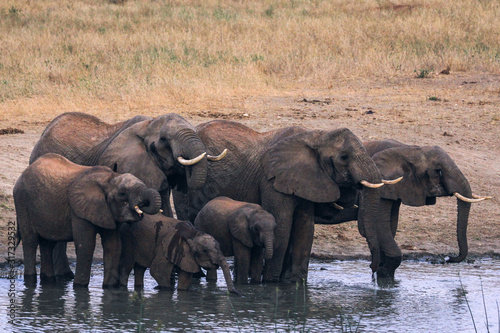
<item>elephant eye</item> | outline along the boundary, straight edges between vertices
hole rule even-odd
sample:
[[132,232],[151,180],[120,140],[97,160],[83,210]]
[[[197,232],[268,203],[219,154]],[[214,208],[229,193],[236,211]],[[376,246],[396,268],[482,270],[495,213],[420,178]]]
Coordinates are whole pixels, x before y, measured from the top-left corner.
[[126,197],[126,192],[122,192],[122,191],[118,193],[118,196],[123,198]]
[[349,159],[349,155],[347,153],[343,153],[342,155],[341,153],[340,159],[343,161],[347,161]]
[[166,138],[162,136],[161,138],[160,136],[160,141],[163,143],[167,141],[167,139]]
[[443,176],[443,174],[441,169],[436,169],[436,172],[439,176],[441,179]]

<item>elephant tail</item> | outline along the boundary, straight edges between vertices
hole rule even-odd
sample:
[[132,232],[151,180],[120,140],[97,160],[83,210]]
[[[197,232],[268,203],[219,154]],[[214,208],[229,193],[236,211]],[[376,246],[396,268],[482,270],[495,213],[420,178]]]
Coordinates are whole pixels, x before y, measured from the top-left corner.
[[21,240],[21,234],[19,230],[19,227],[17,227],[16,230],[16,235],[14,247],[14,251],[16,250],[18,245],[20,244]]

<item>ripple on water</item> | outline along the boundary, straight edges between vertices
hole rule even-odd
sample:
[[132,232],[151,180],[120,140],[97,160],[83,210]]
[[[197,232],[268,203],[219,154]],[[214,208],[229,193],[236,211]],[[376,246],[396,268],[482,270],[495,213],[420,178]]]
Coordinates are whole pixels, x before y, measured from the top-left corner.
[[[72,282],[26,289],[21,278],[16,280],[16,329],[24,332],[55,331],[135,331],[139,329],[160,330],[173,332],[200,331],[254,332],[285,331],[333,332],[352,331],[359,325],[360,332],[430,332],[474,332],[469,306],[479,331],[486,331],[485,301],[491,331],[498,331],[498,323],[496,303],[500,301],[500,260],[482,259],[473,264],[466,263],[443,265],[412,261],[405,261],[398,270],[395,281],[387,284],[378,284],[372,280],[368,261],[353,261],[311,262],[307,284],[274,284],[237,286],[244,297],[229,296],[221,273],[217,282],[195,281],[190,292],[154,290],[156,283],[147,272],[145,279],[145,287],[142,296],[133,291],[133,277],[128,290],[102,290],[102,265],[95,265],[89,289],[73,289]],[[7,295],[10,283],[8,279],[0,279],[0,294]],[[4,315],[0,320],[0,327],[11,330]],[[10,298],[2,297],[0,306],[5,309],[10,302]]]

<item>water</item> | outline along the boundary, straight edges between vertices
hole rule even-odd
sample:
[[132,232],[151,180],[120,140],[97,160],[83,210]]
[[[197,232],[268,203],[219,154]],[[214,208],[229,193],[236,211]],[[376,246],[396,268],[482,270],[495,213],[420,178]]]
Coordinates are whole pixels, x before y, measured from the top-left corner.
[[[60,331],[70,332],[139,331],[198,332],[356,332],[476,332],[499,332],[498,304],[500,300],[500,260],[479,259],[472,263],[466,263],[443,265],[412,261],[404,261],[393,284],[380,285],[372,280],[368,261],[339,261],[327,262],[311,261],[308,281],[305,285],[285,284],[247,285],[238,287],[243,297],[228,296],[221,272],[217,282],[207,283],[204,279],[194,283],[188,292],[155,290],[156,283],[148,273],[145,279],[145,287],[142,295],[133,292],[131,277],[128,291],[102,290],[102,265],[94,265],[89,290],[74,290],[71,283],[25,288],[22,276],[18,276],[14,282],[15,288],[10,288],[11,279],[0,279],[0,330],[21,332]],[[8,308],[11,300],[15,301],[15,326],[9,325]],[[9,297],[8,289],[15,289],[15,296]]]

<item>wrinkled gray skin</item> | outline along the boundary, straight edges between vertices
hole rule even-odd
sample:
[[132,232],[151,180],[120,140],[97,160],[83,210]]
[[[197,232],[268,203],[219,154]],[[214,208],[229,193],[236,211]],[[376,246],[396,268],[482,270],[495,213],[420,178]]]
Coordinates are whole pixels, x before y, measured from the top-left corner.
[[[234,278],[237,284],[248,283],[249,275],[252,282],[261,282],[264,260],[272,259],[274,244],[274,233],[276,226],[274,216],[264,210],[260,205],[237,201],[224,197],[219,197],[210,201],[199,212],[194,222],[196,228],[214,237],[219,243],[224,256],[234,256]],[[216,270],[210,270],[207,274],[207,279],[216,279]]]
[[[36,144],[30,157],[30,164],[45,153],[57,153],[80,165],[105,165],[120,173],[130,173],[142,180],[146,185],[159,191],[162,198],[162,209],[167,216],[173,216],[170,204],[170,189],[175,186],[181,191],[185,191],[187,187],[200,188],[204,183],[206,176],[207,159],[205,158],[193,166],[183,166],[177,161],[178,157],[191,159],[205,152],[206,148],[196,134],[193,126],[178,114],[167,114],[154,118],[142,116],[137,116],[127,121],[115,124],[108,124],[91,115],[77,112],[69,112],[56,117],[47,127]],[[66,254],[66,244],[58,244],[54,252],[56,275],[71,278],[73,274],[70,270]]]
[[[401,203],[412,206],[434,205],[437,197],[450,196],[457,192],[471,199],[471,189],[468,181],[448,154],[442,149],[436,146],[430,146],[426,147],[407,145],[394,140],[382,140],[363,143],[379,169],[384,179],[395,179],[403,175],[403,179],[399,183],[381,188],[381,199],[378,205],[381,222],[386,229],[390,229],[393,236],[396,234]],[[318,206],[316,210],[316,223],[325,224],[335,224],[358,219],[358,209],[350,208],[356,201],[356,197],[349,202],[337,202],[348,209],[339,210],[327,205]],[[468,252],[467,237],[466,233],[470,208],[471,204],[457,199],[458,214],[457,219],[457,236],[460,254],[456,257],[452,257],[447,261],[454,262],[459,262],[466,258]]]
[[36,250],[40,244],[41,262],[40,277],[42,281],[53,281],[55,277],[52,254],[56,242],[74,241],[77,254],[76,272],[74,282],[74,286],[88,286],[93,255],[97,233],[100,234],[104,253],[104,271],[103,288],[118,285],[118,270],[121,248],[119,233],[117,228],[119,224],[136,222],[142,219],[142,215],[135,210],[136,205],[141,210],[152,214],[157,213],[161,206],[161,197],[157,191],[148,187],[136,177],[130,174],[120,174],[113,172],[110,168],[101,166],[88,167],[75,164],[60,155],[49,153],[38,159],[25,170],[17,181],[13,191],[17,217],[18,243],[22,238],[25,270],[24,274],[27,285],[36,284]]
[[142,288],[145,270],[150,267],[150,273],[157,282],[160,288],[173,288],[172,273],[176,267],[178,278],[177,290],[186,290],[190,287],[193,273],[200,273],[200,267],[207,269],[213,269],[222,268],[227,285],[229,291],[239,295],[232,282],[229,267],[221,251],[218,243],[213,237],[198,230],[189,222],[183,221],[157,214],[158,215],[146,215],[141,222],[131,225],[123,225],[120,230],[122,242],[122,253],[120,265],[120,285],[127,287],[129,274],[134,268],[135,282],[135,287]]
[[[358,138],[349,129],[341,129],[330,131],[311,131],[298,127],[294,127],[263,133],[256,132],[237,122],[217,120],[197,126],[198,134],[206,146],[210,154],[216,155],[225,147],[229,151],[226,157],[218,163],[209,165],[207,179],[202,189],[189,191],[188,196],[174,191],[174,201],[178,218],[193,220],[202,207],[212,199],[219,196],[226,196],[235,200],[258,204],[274,216],[277,224],[273,257],[265,262],[263,281],[299,281],[307,278],[308,266],[314,233],[314,203],[323,202],[335,202],[340,198],[342,189],[359,188],[361,179],[373,183],[380,183],[381,175]],[[365,204],[361,215],[364,222],[361,227],[369,245],[372,256],[371,269],[376,272],[379,268],[380,252],[383,251],[385,256],[393,258],[391,270],[395,270],[401,259],[401,253],[389,230],[384,231],[388,235],[384,235],[377,229],[376,206],[380,201],[378,189],[364,189],[362,193]],[[378,239],[382,237],[388,240],[382,244]]]

